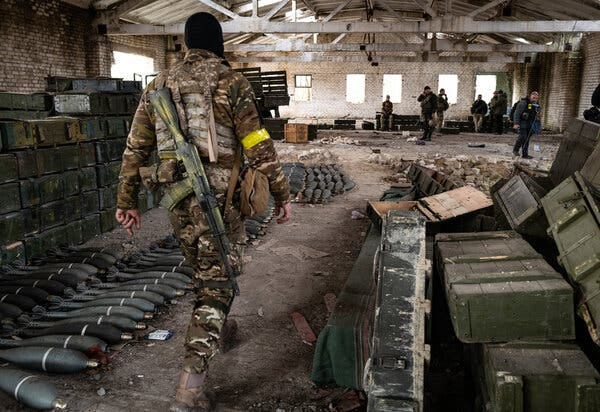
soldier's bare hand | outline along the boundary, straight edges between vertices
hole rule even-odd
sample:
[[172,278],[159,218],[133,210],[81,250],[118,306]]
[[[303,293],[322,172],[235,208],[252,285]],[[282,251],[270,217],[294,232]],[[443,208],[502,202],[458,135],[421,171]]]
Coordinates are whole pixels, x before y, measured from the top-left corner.
[[141,216],[138,210],[134,209],[127,210],[121,209],[117,209],[115,216],[118,223],[122,225],[129,235],[129,236],[133,236],[133,229],[134,227],[139,230],[141,227]]
[[286,202],[286,203],[280,206],[276,206],[275,211],[275,216],[278,217],[282,213],[281,217],[280,217],[276,220],[278,224],[281,224],[287,222],[291,217],[291,204],[290,202]]

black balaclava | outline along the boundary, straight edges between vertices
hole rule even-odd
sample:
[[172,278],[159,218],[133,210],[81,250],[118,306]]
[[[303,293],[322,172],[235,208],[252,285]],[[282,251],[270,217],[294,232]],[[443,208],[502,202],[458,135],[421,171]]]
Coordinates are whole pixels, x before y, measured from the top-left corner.
[[218,20],[211,14],[203,12],[199,12],[194,14],[188,18],[185,24],[185,43],[188,49],[202,49],[210,51],[220,57],[224,58],[224,50],[222,29]]

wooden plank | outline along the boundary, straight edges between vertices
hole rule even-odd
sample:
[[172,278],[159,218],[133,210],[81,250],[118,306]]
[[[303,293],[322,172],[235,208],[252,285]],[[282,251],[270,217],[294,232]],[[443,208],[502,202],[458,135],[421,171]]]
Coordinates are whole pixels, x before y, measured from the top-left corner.
[[303,315],[298,312],[293,312],[291,315],[292,320],[296,329],[303,341],[308,343],[313,344],[318,340],[312,329]]
[[441,221],[457,217],[490,207],[493,204],[490,198],[482,192],[475,188],[470,186],[466,186],[428,197],[419,200],[420,205],[419,210],[423,212],[431,221]]

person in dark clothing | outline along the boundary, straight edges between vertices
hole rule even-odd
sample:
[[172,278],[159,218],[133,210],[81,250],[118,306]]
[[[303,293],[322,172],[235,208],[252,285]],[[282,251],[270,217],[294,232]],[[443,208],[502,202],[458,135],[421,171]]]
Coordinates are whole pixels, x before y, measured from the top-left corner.
[[433,133],[435,126],[433,123],[433,115],[437,110],[438,104],[438,100],[436,95],[434,94],[429,86],[426,86],[422,94],[418,96],[417,101],[420,102],[421,110],[421,119],[423,123],[423,130],[424,132],[422,138],[419,140],[427,141],[431,141],[431,137]]
[[507,97],[502,90],[494,91],[494,95],[492,99],[489,104],[489,108],[492,122],[492,129],[495,133],[499,135],[503,134],[504,128],[504,121],[503,117],[507,110]]
[[482,98],[482,94],[478,94],[477,99],[472,103],[471,112],[473,117],[475,132],[478,133],[481,129],[483,118],[488,112],[488,106],[486,102]]
[[592,106],[594,106],[600,108],[600,84],[598,84],[598,85],[593,93],[591,100]]
[[518,136],[513,149],[513,154],[518,157],[519,153],[519,150],[522,149],[522,158],[527,159],[533,158],[528,153],[529,143],[531,136],[533,133],[534,124],[540,111],[539,98],[539,92],[533,91],[529,96],[520,100],[515,110],[513,122],[513,128],[518,130]]
[[600,124],[600,83],[593,93],[591,99],[592,107],[588,109],[584,110],[583,115],[584,119],[592,122]]

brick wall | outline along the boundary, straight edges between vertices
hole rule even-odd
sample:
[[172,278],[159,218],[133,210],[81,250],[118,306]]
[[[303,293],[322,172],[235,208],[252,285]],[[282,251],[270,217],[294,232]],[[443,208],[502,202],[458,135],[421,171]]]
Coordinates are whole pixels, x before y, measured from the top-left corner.
[[578,117],[582,117],[583,111],[591,107],[591,97],[593,92],[600,82],[600,34],[588,34],[583,38],[582,45],[583,67],[581,75],[581,86],[577,114]]
[[0,51],[0,91],[31,92],[44,90],[46,85],[45,77],[49,75],[57,76],[80,77],[110,76],[114,50],[144,55],[153,58],[156,72],[165,68],[165,52],[166,46],[164,36],[115,36],[109,37],[95,34],[90,12],[57,0],[38,1],[30,0],[0,0],[0,14],[2,18],[0,25],[0,40],[2,44]]
[[86,76],[86,38],[89,31],[90,17],[88,11],[56,0],[39,1],[21,0],[0,0],[0,13],[2,20],[0,24],[0,40],[2,44],[0,48],[0,90],[27,92],[39,91],[45,88],[45,77],[49,75],[68,76]]
[[[344,64],[323,62],[325,63],[277,63],[249,64],[248,67],[260,66],[263,71],[287,70],[289,94],[294,94],[294,74],[312,74],[312,101],[304,102],[291,101],[289,106],[280,108],[281,117],[307,117],[336,118],[346,116],[353,118],[374,119],[376,111],[381,110],[384,74],[402,74],[402,102],[394,104],[394,113],[399,114],[420,114],[420,107],[415,98],[422,92],[424,86],[428,85],[438,92],[438,74],[458,74],[458,102],[450,107],[446,114],[446,118],[461,119],[470,115],[470,108],[475,96],[475,76],[480,73],[499,72],[509,72],[509,67],[503,63],[439,63],[435,62],[421,63],[386,63],[376,67],[360,63]],[[346,74],[366,74],[366,94],[364,103],[354,104],[346,102]]]

